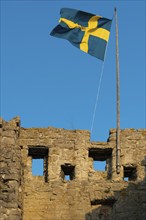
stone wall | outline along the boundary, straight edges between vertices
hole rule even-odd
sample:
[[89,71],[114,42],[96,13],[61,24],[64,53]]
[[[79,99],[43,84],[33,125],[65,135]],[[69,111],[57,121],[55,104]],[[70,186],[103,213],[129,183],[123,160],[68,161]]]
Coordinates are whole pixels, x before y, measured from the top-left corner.
[[[50,127],[46,128],[23,128],[19,126],[19,119],[16,118],[9,122],[2,121],[2,144],[1,175],[2,195],[1,199],[2,215],[1,219],[44,220],[115,220],[146,220],[146,129],[127,129],[121,130],[120,137],[121,150],[120,155],[120,159],[121,167],[120,174],[116,174],[116,129],[111,129],[107,142],[90,142],[90,135],[89,131],[84,130],[71,130],[59,129]],[[42,159],[44,162],[43,175],[39,176],[34,176],[32,172],[32,160]],[[102,160],[107,164],[105,170],[99,171],[98,166]],[[95,160],[97,163],[97,171],[93,165]],[[64,179],[68,176],[69,180]],[[13,203],[16,206],[12,207]]]
[[10,220],[18,220],[22,219],[22,195],[21,191],[22,191],[21,185],[22,175],[22,167],[21,148],[17,143],[19,137],[20,125],[20,120],[18,117],[12,120],[13,121],[6,122],[1,119],[0,122],[0,144],[1,142],[0,149],[0,191],[1,189],[0,196],[0,219],[3,220],[9,219]]

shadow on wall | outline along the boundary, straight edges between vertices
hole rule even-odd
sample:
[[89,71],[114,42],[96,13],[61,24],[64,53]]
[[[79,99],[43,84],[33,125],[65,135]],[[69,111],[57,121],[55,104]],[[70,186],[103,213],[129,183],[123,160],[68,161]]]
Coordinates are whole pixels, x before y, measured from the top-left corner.
[[146,220],[146,156],[145,159],[142,161],[142,165],[145,166],[145,177],[143,181],[137,183],[133,181],[128,181],[128,186],[123,189],[118,191],[114,191],[114,196],[112,197],[106,198],[102,200],[98,200],[98,198],[95,198],[94,201],[91,201],[91,211],[85,215],[85,220],[137,220]]
[[111,207],[107,205],[98,205],[100,206],[96,208],[91,211],[91,212],[86,214],[85,216],[85,220],[99,220],[97,219],[102,220],[110,220],[112,219],[112,215],[111,211],[112,211]]
[[144,180],[146,181],[146,155],[145,158],[142,162],[142,164],[145,168],[145,176]]

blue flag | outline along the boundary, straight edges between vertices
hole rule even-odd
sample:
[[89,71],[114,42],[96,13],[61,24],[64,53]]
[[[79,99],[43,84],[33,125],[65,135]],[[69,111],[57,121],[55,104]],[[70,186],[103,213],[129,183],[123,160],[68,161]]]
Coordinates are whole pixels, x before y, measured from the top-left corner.
[[58,25],[54,28],[50,34],[52,36],[65,39],[67,40],[76,47],[85,52],[99,59],[104,60],[104,57],[107,43],[109,39],[110,31],[112,20],[99,16],[89,13],[73,9],[67,8],[62,8],[60,12],[61,17],[59,21],[59,25]]

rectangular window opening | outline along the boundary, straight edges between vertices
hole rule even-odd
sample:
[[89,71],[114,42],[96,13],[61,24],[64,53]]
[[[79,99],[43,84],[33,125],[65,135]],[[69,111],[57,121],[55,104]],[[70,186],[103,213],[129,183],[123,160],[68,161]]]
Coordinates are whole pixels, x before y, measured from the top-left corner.
[[129,181],[129,178],[128,177],[124,177],[124,181]]
[[48,148],[43,146],[38,146],[36,147],[29,147],[28,153],[29,154],[27,155],[32,157],[32,176],[44,176],[45,183],[46,182],[48,182]]
[[61,165],[61,178],[64,180],[69,181],[75,179],[75,166],[74,166],[70,164],[64,163],[66,164]]
[[131,167],[126,166],[125,168],[124,166],[124,178],[123,176],[124,181],[129,181],[134,180],[132,181],[136,180],[137,176],[137,172],[136,167],[131,166]]
[[95,171],[106,171],[106,160],[104,161],[93,161],[93,167]]
[[64,178],[64,180],[68,180],[67,181],[71,180],[70,177],[70,175],[65,175]]
[[42,159],[33,159],[32,157],[32,175],[35,176],[43,176],[44,174],[44,160]]
[[109,165],[110,164],[111,164],[112,149],[110,148],[100,149],[102,148],[90,148],[89,151],[89,157],[92,157],[93,159],[93,169],[96,171],[100,171],[105,172],[107,168],[107,160]]

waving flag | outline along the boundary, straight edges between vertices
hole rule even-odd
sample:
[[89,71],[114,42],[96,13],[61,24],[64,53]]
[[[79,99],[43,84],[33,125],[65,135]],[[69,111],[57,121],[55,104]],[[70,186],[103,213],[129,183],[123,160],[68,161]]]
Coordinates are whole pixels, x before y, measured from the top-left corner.
[[62,38],[67,40],[76,47],[85,52],[99,59],[104,60],[104,57],[107,43],[109,39],[110,31],[111,24],[112,20],[99,16],[89,13],[73,9],[67,8],[62,8],[60,12],[61,16],[60,20],[58,21],[61,23],[54,28],[50,34],[55,37]]

